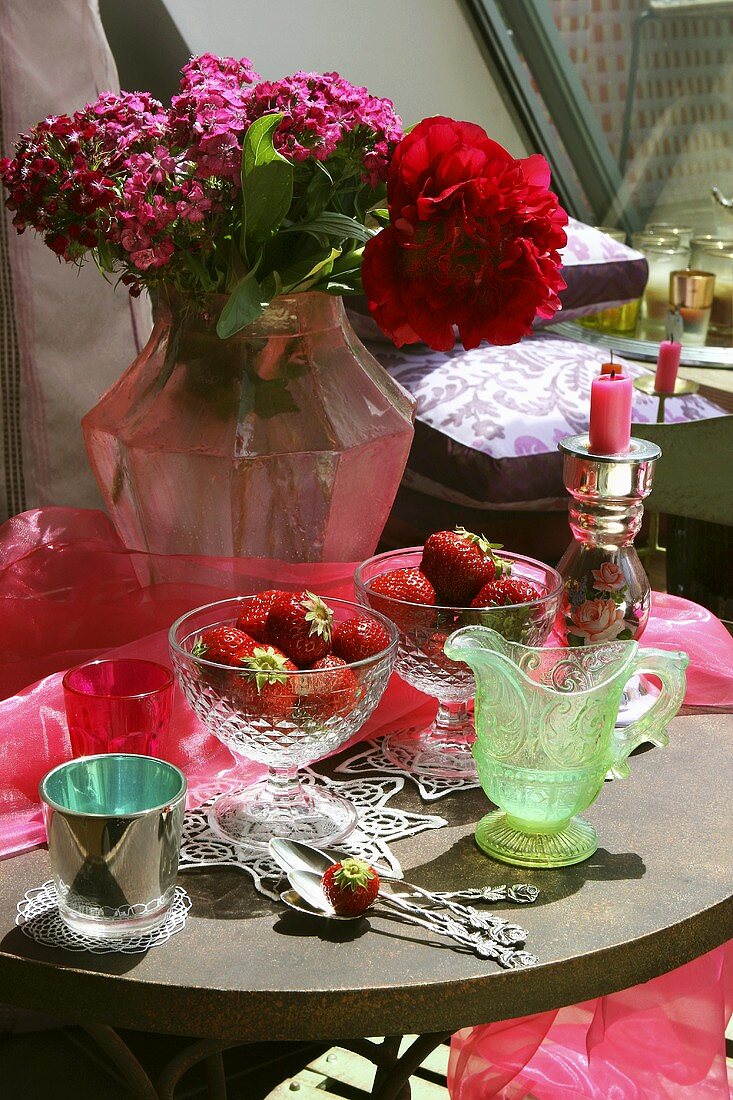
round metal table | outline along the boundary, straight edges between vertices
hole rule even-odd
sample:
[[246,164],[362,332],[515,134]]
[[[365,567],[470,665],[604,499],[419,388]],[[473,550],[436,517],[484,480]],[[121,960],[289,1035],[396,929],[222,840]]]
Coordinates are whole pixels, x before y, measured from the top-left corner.
[[[180,876],[194,903],[185,928],[164,946],[142,955],[73,954],[36,945],[15,927],[16,904],[25,891],[49,878],[47,852],[38,850],[0,863],[0,1000],[37,1010],[53,1010],[114,1045],[115,1027],[201,1037],[201,1056],[234,1044],[266,1040],[338,1040],[364,1052],[362,1036],[422,1034],[422,1056],[445,1035],[465,1026],[556,1008],[636,985],[690,961],[733,937],[733,859],[729,778],[733,764],[733,716],[721,712],[677,717],[670,726],[670,747],[633,756],[630,779],[608,783],[586,816],[596,826],[601,847],[589,861],[566,869],[537,871],[502,866],[483,855],[473,842],[473,826],[488,806],[481,790],[453,794],[430,805],[449,825],[393,844],[408,878],[421,886],[444,890],[517,881],[533,882],[542,893],[534,906],[496,905],[497,912],[512,914],[528,931],[527,947],[540,957],[538,967],[508,972],[418,930],[375,913],[355,926],[320,922],[284,909],[256,893],[248,876],[237,870],[198,871]],[[383,1070],[373,1093],[383,1099],[397,1095],[406,1077]],[[425,809],[413,785],[408,783],[394,801],[406,809]],[[172,1091],[146,1092],[141,1084],[139,1095],[172,1095]]]

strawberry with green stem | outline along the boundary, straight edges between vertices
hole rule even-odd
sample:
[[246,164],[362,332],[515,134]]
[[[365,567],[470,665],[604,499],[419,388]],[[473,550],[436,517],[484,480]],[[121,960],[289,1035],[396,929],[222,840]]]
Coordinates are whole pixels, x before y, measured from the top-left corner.
[[242,661],[240,670],[232,676],[232,697],[237,706],[244,711],[271,719],[286,718],[291,713],[296,699],[296,678],[288,674],[298,671],[296,665],[281,651],[272,646],[264,645],[255,645],[250,655]]
[[498,576],[510,573],[511,569],[509,562],[495,555],[494,551],[501,548],[501,544],[490,543],[485,536],[473,534],[461,526],[452,531],[441,531],[430,536],[425,542],[420,568],[434,586],[439,604],[456,607],[468,607],[481,587]]
[[191,651],[194,657],[206,660],[217,664],[228,665],[237,665],[241,659],[249,656],[254,642],[253,638],[237,627],[230,625],[218,625],[206,629],[195,638]]
[[264,639],[283,650],[300,667],[306,666],[323,657],[329,652],[332,632],[333,611],[320,597],[305,589],[302,593],[291,594],[285,593],[274,600],[267,617]]
[[379,890],[380,882],[377,872],[366,862],[356,858],[346,857],[339,862],[332,865],[324,872],[321,882],[325,896],[337,914],[343,916],[357,916],[364,912],[374,901]]

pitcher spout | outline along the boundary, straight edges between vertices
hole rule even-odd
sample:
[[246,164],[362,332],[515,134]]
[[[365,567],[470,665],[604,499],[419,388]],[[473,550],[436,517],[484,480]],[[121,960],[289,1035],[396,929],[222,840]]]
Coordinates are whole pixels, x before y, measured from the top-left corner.
[[480,625],[474,625],[461,628],[449,636],[445,643],[444,650],[449,659],[466,663],[476,674],[496,663],[498,658],[512,659],[511,646],[501,635],[494,630]]

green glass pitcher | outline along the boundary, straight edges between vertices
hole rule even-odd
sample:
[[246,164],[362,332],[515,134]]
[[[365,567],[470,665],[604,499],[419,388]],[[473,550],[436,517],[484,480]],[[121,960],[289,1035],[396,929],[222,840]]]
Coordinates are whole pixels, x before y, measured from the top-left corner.
[[[472,748],[484,793],[499,809],[482,818],[476,829],[476,842],[486,853],[503,862],[529,867],[557,867],[577,863],[590,857],[598,847],[595,828],[576,815],[594,802],[609,772],[618,779],[629,774],[626,758],[640,743],[668,744],[665,727],[680,707],[685,691],[688,654],[640,648],[633,640],[579,647],[532,648],[508,641],[493,630],[479,625],[458,630],[448,638],[444,650],[451,659],[469,664],[476,679],[475,714],[476,740]],[[615,726],[624,689],[631,676],[645,672],[661,680],[662,690],[650,708],[637,720],[623,728]]]

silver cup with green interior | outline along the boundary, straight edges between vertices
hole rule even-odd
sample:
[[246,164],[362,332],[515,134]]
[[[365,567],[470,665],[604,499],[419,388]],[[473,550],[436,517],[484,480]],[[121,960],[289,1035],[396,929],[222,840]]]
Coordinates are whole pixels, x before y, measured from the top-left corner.
[[56,767],[42,779],[40,789],[51,864],[61,917],[74,932],[107,940],[145,932],[163,923],[174,897],[187,785],[184,775],[174,766],[157,758],[128,754],[105,754],[75,759]]

